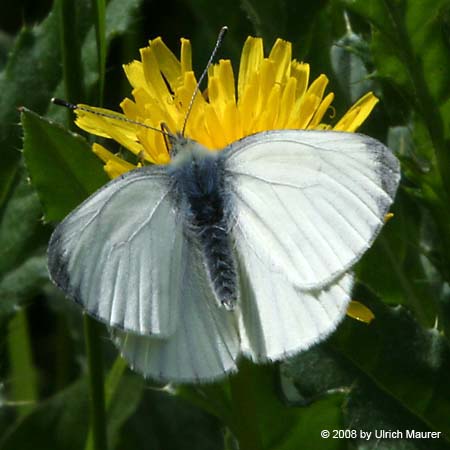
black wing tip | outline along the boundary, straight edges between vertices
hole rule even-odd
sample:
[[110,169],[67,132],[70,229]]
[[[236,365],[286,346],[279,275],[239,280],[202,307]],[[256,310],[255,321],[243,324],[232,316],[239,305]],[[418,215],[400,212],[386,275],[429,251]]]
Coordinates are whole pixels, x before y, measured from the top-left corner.
[[62,249],[60,243],[61,233],[62,235],[61,226],[60,224],[54,231],[50,239],[47,250],[47,262],[50,278],[53,283],[68,295],[70,278],[67,266],[68,264],[62,254]]

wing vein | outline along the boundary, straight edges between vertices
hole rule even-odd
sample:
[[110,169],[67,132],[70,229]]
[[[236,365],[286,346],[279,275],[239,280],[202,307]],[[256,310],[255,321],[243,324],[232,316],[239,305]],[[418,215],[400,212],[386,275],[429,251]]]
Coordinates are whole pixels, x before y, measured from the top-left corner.
[[[240,200],[243,204],[247,206],[247,209],[251,211],[253,215],[274,238],[274,239],[286,253],[292,263],[294,264],[294,262],[287,248],[275,233],[272,232],[270,228],[264,220],[257,213],[243,197],[238,194],[236,190],[233,190],[236,196],[236,198]],[[240,227],[241,229],[242,231],[242,227]]]

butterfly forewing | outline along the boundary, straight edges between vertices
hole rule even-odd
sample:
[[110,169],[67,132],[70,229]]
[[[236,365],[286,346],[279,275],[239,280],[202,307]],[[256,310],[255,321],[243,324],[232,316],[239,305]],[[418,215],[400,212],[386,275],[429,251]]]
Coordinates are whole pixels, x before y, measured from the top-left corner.
[[271,272],[280,274],[301,290],[322,289],[341,276],[355,263],[372,243],[384,223],[384,217],[394,198],[400,175],[398,162],[389,149],[377,141],[366,136],[352,133],[290,130],[264,132],[242,139],[224,150],[226,182],[230,189],[229,203],[234,215],[234,225],[233,232],[238,253],[245,259],[248,252],[252,252]]
[[109,325],[136,333],[168,336],[174,332],[178,319],[178,304],[181,296],[183,263],[182,255],[183,235],[182,224],[173,200],[171,179],[162,168],[148,167],[127,173],[111,182],[88,199],[67,217],[56,229],[49,244],[49,271],[54,282],[90,313]]

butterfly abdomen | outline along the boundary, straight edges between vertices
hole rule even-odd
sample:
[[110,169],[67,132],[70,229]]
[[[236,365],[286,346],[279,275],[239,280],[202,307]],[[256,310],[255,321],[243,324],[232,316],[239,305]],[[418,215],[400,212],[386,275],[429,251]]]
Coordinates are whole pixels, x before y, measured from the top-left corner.
[[221,223],[215,225],[205,226],[199,229],[199,239],[202,244],[208,274],[218,301],[228,309],[233,309],[237,301],[237,284],[236,265],[232,253],[228,235]]
[[222,160],[210,154],[192,152],[191,158],[187,158],[173,173],[177,183],[179,195],[183,198],[189,209],[187,228],[199,245],[202,252],[210,283],[217,300],[220,304],[228,309],[232,309],[236,304],[238,296],[238,287],[236,265],[228,232],[229,226],[229,219],[223,191],[223,178]]

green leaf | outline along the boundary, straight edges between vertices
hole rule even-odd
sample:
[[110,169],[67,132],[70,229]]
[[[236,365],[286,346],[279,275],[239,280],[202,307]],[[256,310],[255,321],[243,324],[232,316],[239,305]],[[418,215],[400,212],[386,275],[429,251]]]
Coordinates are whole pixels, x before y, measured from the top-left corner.
[[333,44],[330,51],[331,63],[335,74],[343,92],[348,95],[348,99],[349,103],[353,103],[369,91],[374,90],[374,82],[368,78],[367,60],[368,50],[368,44],[364,41],[362,37],[356,34],[349,28],[345,35]]
[[142,400],[137,411],[124,426],[117,448],[144,449],[160,448],[166,450],[223,450],[223,424],[214,417],[191,405],[170,392],[170,386],[166,389],[154,389],[147,387],[144,391]]
[[13,41],[12,37],[3,31],[0,31],[0,70],[2,70],[7,60],[8,55],[12,45]]
[[87,432],[88,422],[87,386],[85,380],[81,380],[35,407],[33,411],[7,430],[3,438],[0,442],[0,450],[78,450],[82,447]]
[[422,239],[423,227],[421,220],[418,220],[418,211],[420,207],[417,201],[400,191],[392,208],[394,215],[388,222],[372,247],[368,251],[357,266],[358,279],[372,289],[384,302],[392,305],[401,304],[409,307],[414,313],[423,326],[433,326],[437,312],[436,305],[431,299],[436,297],[437,293],[424,270],[424,257],[423,252],[419,245]]
[[[0,450],[32,450],[79,450],[83,448],[88,431],[89,414],[87,414],[88,409],[88,390],[86,380],[82,379],[75,383],[39,405],[23,419],[16,422],[6,433],[0,443]],[[142,380],[135,376],[126,376],[121,379],[119,387],[112,399],[108,415],[108,435],[112,443],[116,442],[119,437],[120,429],[125,422],[135,411],[140,401],[143,385]]]
[[24,153],[31,180],[39,195],[47,222],[60,220],[84,200],[88,196],[108,181],[100,161],[91,151],[90,147],[86,141],[78,135],[67,131],[62,127],[43,118],[32,112],[25,109],[22,114],[22,125],[24,129]]
[[19,305],[29,300],[36,294],[40,292],[48,277],[45,252],[43,248],[47,241],[50,232],[43,225],[41,220],[42,212],[36,192],[30,185],[22,168],[18,168],[12,192],[2,209],[0,219],[0,319],[6,318],[14,313]]
[[48,281],[47,257],[44,251],[39,256],[32,256],[3,276],[0,280],[0,318],[13,313],[17,310],[17,306],[32,298],[37,294],[42,291],[43,285]]
[[300,442],[306,448],[342,449],[340,442],[334,440],[324,441],[319,432],[324,429],[334,429],[342,427],[342,419],[341,410],[343,399],[341,394],[333,394],[309,405],[301,405],[289,404],[283,397],[280,390],[278,373],[271,368],[254,366],[257,401],[256,409],[258,413],[257,419],[263,438],[264,448],[280,450],[297,450]]
[[[277,366],[267,366],[255,365],[245,361],[246,380],[250,380],[248,388],[253,391],[253,399],[255,403],[252,415],[249,419],[255,423],[265,450],[297,450],[300,442],[306,448],[339,449],[343,448],[339,440],[323,440],[320,435],[320,431],[324,429],[334,429],[343,427],[342,416],[342,405],[344,398],[341,392],[334,392],[324,396],[317,402],[313,404],[309,402],[302,404],[288,400],[282,392]],[[235,409],[232,409],[226,382],[211,385],[187,386],[179,388],[176,392],[191,403],[218,417],[238,436],[239,431],[235,429],[242,424],[235,422],[241,420],[235,410],[240,408],[243,414],[248,414],[249,410],[245,405],[239,403],[239,398],[233,399]],[[239,371],[234,377],[242,376]]]
[[125,422],[134,414],[139,405],[142,396],[144,385],[142,378],[134,375],[128,375],[123,377],[122,377],[118,387],[111,400],[107,413],[107,429],[108,441],[110,448],[116,448],[116,444],[120,439],[120,431]]
[[283,450],[297,450],[300,442],[306,448],[337,449],[342,448],[342,444],[337,440],[324,441],[320,434],[320,430],[342,428],[342,403],[345,397],[340,393],[333,393],[312,404],[299,404],[289,403],[282,393],[277,366],[264,366],[252,364],[249,368],[250,378],[255,400],[255,417],[252,418],[256,423],[260,433],[264,449]]
[[[343,431],[348,430],[352,432],[353,438],[330,439],[339,441],[347,448],[347,443],[351,442],[351,448],[364,450],[372,449],[401,450],[449,449],[448,442],[442,439],[408,440],[383,438],[379,436],[375,437],[375,432],[386,431],[398,431],[413,430],[426,432],[431,430],[421,420],[415,417],[394,399],[382,391],[368,377],[361,373],[340,354],[333,350],[329,345],[324,344],[315,347],[284,364],[283,371],[285,383],[294,381],[297,391],[289,394],[293,401],[310,402],[316,403],[333,393],[340,392],[347,397],[342,409],[343,422],[339,430]],[[367,439],[367,433],[371,433],[371,438]],[[365,432],[365,439],[360,433]],[[322,448],[318,442],[317,448]]]
[[[423,433],[430,433],[430,429],[413,416],[393,399],[379,391],[375,385],[367,380],[361,380],[353,386],[345,407],[345,428],[360,431],[365,431],[365,437],[360,436],[352,442],[357,450],[449,450],[450,444],[442,437],[442,433],[433,435],[441,437],[419,439],[421,438],[408,439],[406,433],[413,431]],[[398,433],[396,439],[390,438],[388,434],[383,435],[382,431]],[[370,438],[366,437],[371,433]]]
[[[444,437],[438,443],[446,448],[450,448],[450,426],[447,419],[450,414],[450,386],[447,381],[450,368],[450,349],[445,338],[434,329],[422,329],[403,307],[389,308],[360,286],[355,293],[375,313],[375,319],[369,326],[347,318],[330,341],[308,352],[301,354],[285,368],[297,385],[302,394],[313,399],[317,396],[334,389],[343,388],[351,392],[348,405],[352,401],[359,406],[353,410],[346,407],[346,420],[349,425],[356,421],[359,428],[366,430],[375,430],[383,418],[395,428],[405,430],[409,427],[429,431],[441,431]],[[367,401],[369,409],[376,398],[380,399],[376,406],[379,411],[379,419],[375,420],[368,410],[361,411],[361,403]],[[364,394],[351,390],[357,385],[364,389]]]
[[222,422],[230,424],[233,422],[232,409],[229,391],[229,387],[227,382],[223,382],[221,383],[217,383],[202,385],[181,385],[176,388],[176,393],[179,397],[209,413],[216,416],[221,419]]
[[[7,196],[8,188],[8,182],[21,155],[17,150],[21,145],[20,139],[21,135],[20,128],[16,125],[19,120],[19,114],[17,108],[23,105],[41,113],[47,109],[50,100],[61,78],[61,59],[58,15],[55,10],[57,6],[55,1],[55,6],[45,20],[40,24],[31,28],[26,26],[21,30],[12,47],[11,53],[4,69],[0,74],[0,90],[2,94],[0,98],[0,149],[2,157],[2,163],[0,167],[0,201]],[[78,14],[81,18],[78,22],[78,33],[81,38],[86,34],[89,17],[89,12],[86,7],[87,0],[78,0],[77,5]]]
[[[415,77],[422,75],[431,95],[438,105],[448,98],[450,91],[448,80],[450,76],[450,68],[449,63],[450,57],[443,33],[435,32],[444,28],[444,22],[448,16],[448,0],[425,0],[420,2],[365,0],[345,1],[347,7],[370,21],[379,32],[374,37],[375,57],[378,61],[377,65],[380,76],[395,82],[413,95],[417,87],[415,83]],[[417,73],[412,73],[412,68]],[[409,56],[412,60],[408,61]]]
[[[450,385],[446,382],[450,368],[450,351],[447,341],[434,329],[424,329],[419,326],[407,311],[400,307],[393,309],[387,308],[372,298],[368,305],[374,313],[376,318],[372,324],[368,326],[347,320],[336,335],[332,345],[360,370],[367,374],[381,390],[387,393],[431,428],[443,432],[450,440],[450,426],[445,417],[450,415]],[[368,292],[363,290],[355,293],[366,301],[368,300]]]
[[0,221],[0,278],[24,262],[28,256],[45,243],[48,235],[42,224],[41,220],[42,212],[36,192],[30,185],[23,170],[20,170],[12,193],[1,212]]
[[20,146],[20,129],[16,126],[19,116],[17,107],[25,104],[29,107],[40,111],[44,110],[60,78],[60,66],[59,39],[55,14],[51,14],[41,25],[31,29],[25,27],[19,34],[7,64],[0,74],[0,90],[2,94],[0,98],[0,146],[2,157],[2,163],[0,169],[0,199],[5,198],[8,191],[8,183],[21,154],[17,150]]
[[[424,123],[427,129],[436,159],[436,176],[440,178],[448,199],[450,192],[450,154],[448,150],[450,136],[444,124],[444,119],[440,114],[440,109],[450,96],[450,55],[444,33],[437,31],[443,29],[449,14],[449,0],[427,0],[419,2],[395,1],[361,0],[352,1],[346,0],[347,7],[371,22],[375,30],[372,39],[372,52],[378,75],[383,83],[393,85],[402,97],[406,99],[410,106]],[[446,252],[450,249],[450,242],[445,241]],[[394,97],[393,108],[399,108]],[[389,96],[385,96],[385,101],[390,102]],[[423,149],[417,147],[418,153]],[[427,148],[425,156],[430,153]]]
[[[402,205],[400,211],[406,211],[408,226],[404,231],[411,244],[403,263],[405,279],[411,286],[416,285],[417,290],[404,293],[404,298],[415,312],[422,324],[430,325],[437,313],[439,328],[450,334],[448,309],[444,304],[438,305],[439,292],[444,282],[450,283],[450,214],[448,208],[450,197],[450,136],[448,99],[450,95],[450,55],[446,30],[450,14],[450,4],[448,0],[415,2],[395,1],[356,0],[344,2],[348,8],[370,22],[374,30],[371,48],[374,62],[384,93],[384,102],[395,115],[395,119],[409,127],[413,142],[411,151],[402,160],[405,177],[403,184],[407,193],[415,199],[415,211],[410,210],[408,205]],[[426,273],[423,268],[424,264],[430,264],[438,271]]]
[[26,310],[24,309],[18,311],[9,323],[8,345],[9,351],[9,361],[11,382],[10,395],[13,402],[17,402],[17,411],[20,418],[30,413],[38,400],[39,395],[37,383],[37,373],[33,361],[31,346],[29,327],[29,323]]
[[[20,128],[16,125],[20,119],[17,108],[23,105],[41,114],[46,111],[53,96],[63,95],[63,90],[61,66],[60,35],[56,1],[54,8],[42,23],[32,28],[24,27],[19,34],[13,46],[8,61],[0,75],[0,140],[0,149],[2,160],[0,167],[0,207],[8,195],[20,156],[17,150],[21,145],[20,139],[21,135]],[[91,90],[97,81],[98,77],[94,29],[92,25],[92,16],[90,8],[91,0],[80,0],[76,2],[77,24],[76,31],[80,41],[84,40],[83,51],[84,74],[86,87]],[[142,0],[111,0],[107,6],[106,27],[106,38],[107,46],[115,38],[129,30],[135,20],[135,14]],[[64,112],[52,107],[53,116],[65,118]]]

